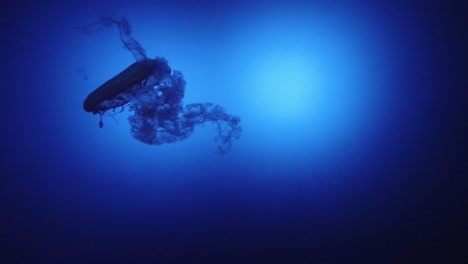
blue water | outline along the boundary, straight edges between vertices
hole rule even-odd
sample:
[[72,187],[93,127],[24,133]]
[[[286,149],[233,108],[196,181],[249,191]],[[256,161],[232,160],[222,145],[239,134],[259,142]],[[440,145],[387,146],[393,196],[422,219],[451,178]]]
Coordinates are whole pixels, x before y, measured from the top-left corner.
[[[32,4],[20,1],[3,8],[4,83],[1,191],[1,263],[422,263],[428,259],[444,263],[463,263],[467,241],[466,191],[468,171],[466,101],[466,68],[460,66],[465,56],[461,9],[448,4],[368,3],[301,3],[290,1],[199,1],[171,1],[101,3],[97,2]],[[133,28],[133,37],[140,42],[150,57],[164,56],[173,69],[182,71],[187,83],[184,103],[211,102],[221,105],[230,113],[241,117],[243,133],[225,156],[216,155],[215,128],[212,124],[197,127],[193,135],[184,141],[158,146],[147,145],[132,137],[127,119],[129,111],[104,117],[105,127],[98,128],[99,116],[84,112],[82,102],[90,92],[134,62],[132,54],[122,45],[116,27],[88,35],[80,34],[75,27],[97,22],[101,11],[113,11],[127,18]],[[86,79],[76,67],[86,70]]]

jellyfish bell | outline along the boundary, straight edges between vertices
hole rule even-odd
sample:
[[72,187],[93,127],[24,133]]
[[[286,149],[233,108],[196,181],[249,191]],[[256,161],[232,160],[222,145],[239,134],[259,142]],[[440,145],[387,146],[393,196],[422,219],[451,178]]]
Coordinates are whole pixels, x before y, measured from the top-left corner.
[[86,112],[91,112],[95,114],[104,112],[111,109],[125,105],[140,95],[144,94],[144,89],[151,89],[169,77],[171,73],[171,69],[168,64],[167,60],[161,57],[157,57],[154,59],[145,59],[132,64],[114,77],[104,83],[88,95],[84,101],[83,108]]

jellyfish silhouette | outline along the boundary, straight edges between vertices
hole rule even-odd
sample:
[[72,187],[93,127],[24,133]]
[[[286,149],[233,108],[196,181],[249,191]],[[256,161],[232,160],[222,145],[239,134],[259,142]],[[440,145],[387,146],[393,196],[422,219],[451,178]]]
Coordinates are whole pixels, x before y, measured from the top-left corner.
[[122,107],[122,112],[126,105],[132,113],[128,119],[131,126],[131,135],[145,144],[158,145],[179,141],[187,138],[193,133],[195,126],[208,122],[214,123],[218,133],[215,139],[217,143],[217,152],[222,155],[226,153],[231,148],[233,140],[239,139],[242,131],[239,117],[228,114],[223,107],[212,103],[196,103],[183,105],[182,100],[184,96],[186,83],[180,71],[171,70],[167,60],[162,57],[148,58],[140,43],[131,36],[132,30],[127,18],[112,13],[108,14],[101,14],[99,22],[87,25],[77,29],[86,34],[101,31],[114,25],[118,27],[121,40],[126,48],[132,53],[136,61],[121,72],[101,85],[87,96],[83,104],[84,111],[100,115],[99,127],[103,127],[102,117],[107,111]]

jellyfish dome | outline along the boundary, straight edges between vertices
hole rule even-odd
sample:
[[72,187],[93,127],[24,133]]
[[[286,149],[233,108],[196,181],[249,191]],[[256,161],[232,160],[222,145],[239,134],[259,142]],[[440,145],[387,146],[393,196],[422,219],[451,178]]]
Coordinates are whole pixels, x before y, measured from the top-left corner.
[[147,59],[135,62],[114,77],[104,83],[87,96],[83,104],[84,111],[96,114],[128,104],[135,96],[138,92],[148,87],[154,86],[162,81],[170,75],[171,69],[164,58],[158,58],[154,59]]

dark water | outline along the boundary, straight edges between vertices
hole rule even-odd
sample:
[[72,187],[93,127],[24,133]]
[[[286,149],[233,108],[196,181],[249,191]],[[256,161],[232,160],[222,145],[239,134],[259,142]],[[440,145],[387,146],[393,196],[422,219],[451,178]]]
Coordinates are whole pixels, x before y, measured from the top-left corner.
[[[467,13],[461,6],[423,1],[408,3],[333,3],[174,1],[142,3],[129,2],[34,3],[18,1],[2,8],[2,69],[3,87],[2,116],[0,218],[1,263],[431,263],[464,263],[468,233],[467,229],[468,123],[465,107],[467,103],[466,32],[462,26]],[[140,42],[150,57],[164,56],[172,68],[182,71],[187,82],[184,103],[215,102],[242,119],[243,134],[224,158],[216,154],[215,127],[210,124],[197,128],[192,136],[180,142],[158,146],[145,145],[131,136],[127,112],[104,117],[104,128],[98,128],[99,117],[82,111],[83,100],[91,91],[135,61],[120,41],[116,27],[90,35],[80,34],[74,27],[96,22],[100,13],[110,10],[126,17],[133,28],[133,37]]]

